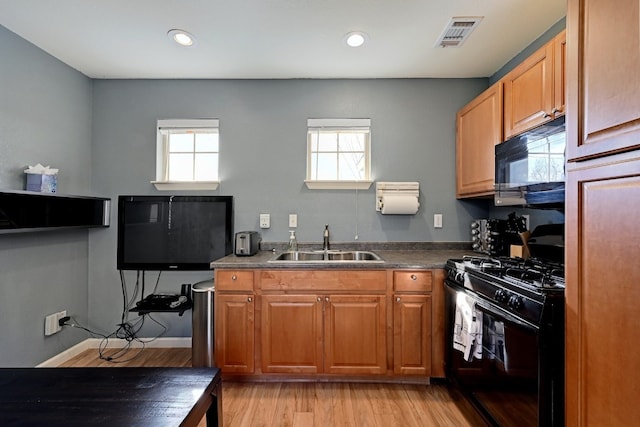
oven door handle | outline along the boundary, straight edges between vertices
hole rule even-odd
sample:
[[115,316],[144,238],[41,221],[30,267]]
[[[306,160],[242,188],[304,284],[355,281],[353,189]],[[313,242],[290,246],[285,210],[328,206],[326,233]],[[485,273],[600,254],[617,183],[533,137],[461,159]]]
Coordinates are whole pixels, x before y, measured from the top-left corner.
[[540,328],[538,326],[527,321],[520,319],[498,306],[493,304],[469,289],[460,286],[445,279],[445,285],[453,291],[462,293],[472,298],[475,306],[479,307],[494,317],[501,318],[524,328],[537,332]]

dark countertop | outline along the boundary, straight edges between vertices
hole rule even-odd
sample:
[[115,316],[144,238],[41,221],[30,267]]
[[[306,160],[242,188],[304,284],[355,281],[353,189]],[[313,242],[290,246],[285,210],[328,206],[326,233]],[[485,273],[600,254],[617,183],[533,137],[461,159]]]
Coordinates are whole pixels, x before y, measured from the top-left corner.
[[373,249],[372,251],[379,255],[384,262],[321,261],[309,262],[300,261],[286,262],[269,262],[275,255],[273,251],[261,251],[253,256],[240,256],[230,255],[210,263],[212,268],[249,269],[267,268],[272,269],[290,269],[295,268],[316,269],[320,268],[325,269],[357,268],[362,269],[435,269],[444,268],[447,259],[454,258],[460,258],[465,255],[471,255],[475,253],[470,250],[458,249],[397,250],[379,250]]

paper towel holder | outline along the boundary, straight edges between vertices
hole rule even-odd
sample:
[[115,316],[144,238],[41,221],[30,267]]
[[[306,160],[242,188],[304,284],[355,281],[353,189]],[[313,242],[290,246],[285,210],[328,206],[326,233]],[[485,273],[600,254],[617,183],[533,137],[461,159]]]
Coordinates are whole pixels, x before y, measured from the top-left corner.
[[384,196],[408,196],[418,198],[419,196],[419,182],[376,182],[376,211],[381,212],[384,203],[383,200]]

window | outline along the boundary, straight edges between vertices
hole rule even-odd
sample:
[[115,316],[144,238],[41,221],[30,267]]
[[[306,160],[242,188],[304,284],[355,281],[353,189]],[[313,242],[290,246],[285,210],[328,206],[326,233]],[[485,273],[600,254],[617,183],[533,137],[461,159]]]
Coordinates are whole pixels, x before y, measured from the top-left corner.
[[191,120],[158,120],[157,137],[156,180],[152,182],[158,190],[183,190],[216,189],[219,182],[218,166],[219,162],[219,121],[215,119],[193,119]]
[[305,183],[309,189],[367,189],[371,186],[370,161],[370,119],[308,119],[307,146],[307,177]]

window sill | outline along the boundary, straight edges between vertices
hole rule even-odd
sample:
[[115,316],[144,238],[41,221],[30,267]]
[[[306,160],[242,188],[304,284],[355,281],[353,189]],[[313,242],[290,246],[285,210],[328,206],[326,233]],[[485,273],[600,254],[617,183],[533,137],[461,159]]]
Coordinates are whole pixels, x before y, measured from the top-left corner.
[[305,184],[309,190],[326,190],[330,189],[343,190],[350,190],[352,189],[365,190],[369,189],[373,181],[335,181],[331,180],[321,181],[317,181],[305,180]]
[[190,190],[216,190],[219,185],[219,181],[151,181],[158,191]]

